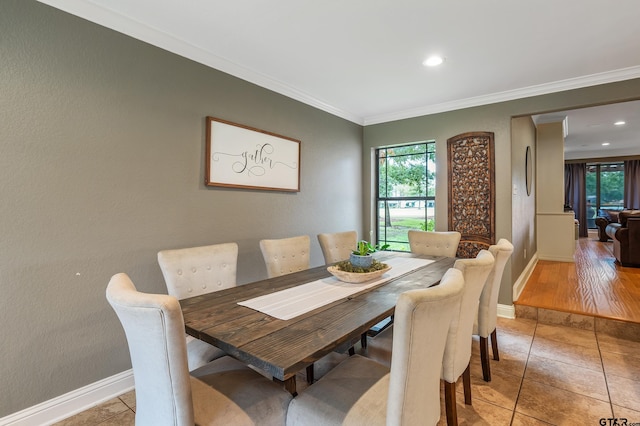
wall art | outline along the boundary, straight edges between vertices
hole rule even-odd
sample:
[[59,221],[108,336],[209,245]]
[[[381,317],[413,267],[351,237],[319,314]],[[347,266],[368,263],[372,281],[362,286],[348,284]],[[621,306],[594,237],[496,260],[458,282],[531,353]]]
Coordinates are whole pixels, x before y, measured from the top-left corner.
[[206,161],[205,182],[206,186],[214,186],[257,189],[296,192],[300,192],[300,141],[295,139],[243,125],[212,117],[207,117]]
[[450,231],[459,231],[462,235],[456,257],[469,258],[475,257],[481,249],[487,249],[491,244],[495,244],[495,192],[494,169],[494,132],[472,132],[455,136],[447,140],[448,152],[448,194],[449,198],[448,227]]

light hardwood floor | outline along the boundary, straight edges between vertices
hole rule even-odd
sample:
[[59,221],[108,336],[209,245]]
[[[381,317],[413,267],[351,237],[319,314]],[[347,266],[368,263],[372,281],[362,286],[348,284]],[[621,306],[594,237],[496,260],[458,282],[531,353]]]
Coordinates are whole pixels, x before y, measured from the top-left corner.
[[588,237],[579,239],[575,256],[575,263],[563,262],[539,261],[520,296],[515,304],[610,319],[640,323],[640,268],[623,267],[617,264],[612,253],[612,242],[600,242],[594,233]]

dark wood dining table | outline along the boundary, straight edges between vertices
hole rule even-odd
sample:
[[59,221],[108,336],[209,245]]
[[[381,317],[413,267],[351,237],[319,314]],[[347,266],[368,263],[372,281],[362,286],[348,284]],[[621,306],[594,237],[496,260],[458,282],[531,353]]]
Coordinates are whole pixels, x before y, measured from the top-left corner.
[[446,271],[453,266],[455,259],[446,257],[416,256],[410,253],[386,252],[379,257],[380,261],[395,256],[418,257],[435,261],[408,273],[393,278],[381,285],[334,302],[288,320],[282,320],[238,304],[238,302],[300,285],[331,276],[326,265],[282,276],[246,284],[215,292],[181,300],[186,331],[189,335],[214,345],[240,361],[261,369],[283,384],[288,391],[295,395],[296,391],[295,375],[324,356],[336,350],[346,350],[358,341],[373,326],[393,314],[399,294],[409,290],[429,287],[438,284]]

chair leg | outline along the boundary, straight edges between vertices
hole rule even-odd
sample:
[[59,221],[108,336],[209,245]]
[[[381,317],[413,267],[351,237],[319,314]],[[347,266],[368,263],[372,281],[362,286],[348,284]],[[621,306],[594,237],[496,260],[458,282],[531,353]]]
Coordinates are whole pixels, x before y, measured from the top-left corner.
[[472,405],[471,390],[470,364],[469,363],[462,375],[465,401],[466,406],[467,405]]
[[458,424],[457,418],[456,395],[456,389],[455,383],[450,383],[445,380],[444,382],[445,398],[445,407],[447,423],[448,426],[457,426]]
[[362,349],[366,349],[367,347],[367,334],[365,333],[364,332],[361,336],[361,345]]
[[497,340],[497,331],[495,328],[491,334],[491,339],[493,355],[493,359],[496,361],[499,361],[498,343]]
[[484,381],[488,382],[492,381],[491,380],[490,364],[488,354],[488,338],[480,336],[480,349],[481,361],[483,376]]
[[355,355],[355,350],[353,346],[349,348],[348,351],[349,356],[351,356]]
[[312,384],[314,381],[314,364],[312,364],[306,367],[306,376],[307,382],[308,384]]

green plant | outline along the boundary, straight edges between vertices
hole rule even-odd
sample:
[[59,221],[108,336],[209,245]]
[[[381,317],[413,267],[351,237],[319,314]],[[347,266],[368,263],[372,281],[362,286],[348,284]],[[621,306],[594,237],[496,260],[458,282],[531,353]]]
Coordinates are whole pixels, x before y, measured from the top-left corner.
[[389,246],[389,244],[385,244],[381,246],[378,245],[374,246],[365,240],[362,240],[358,242],[355,250],[353,250],[353,254],[361,256],[366,256],[380,250],[386,250]]
[[428,219],[427,221],[420,224],[420,229],[423,231],[434,231],[435,229],[435,223],[433,219]]

